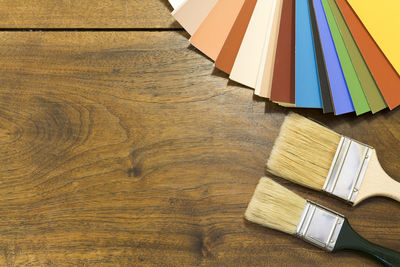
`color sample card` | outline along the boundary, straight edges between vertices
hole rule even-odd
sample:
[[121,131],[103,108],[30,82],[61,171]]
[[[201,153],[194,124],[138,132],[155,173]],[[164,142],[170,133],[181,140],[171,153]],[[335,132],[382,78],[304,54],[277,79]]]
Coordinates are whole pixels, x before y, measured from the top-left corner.
[[258,76],[259,69],[261,65],[262,57],[265,45],[266,36],[271,33],[270,32],[271,27],[269,26],[272,22],[273,13],[272,12],[274,1],[268,0],[258,0],[239,51],[230,75],[230,79],[252,88],[255,88]]
[[348,87],[352,100],[357,116],[362,114],[371,111],[367,101],[358,77],[342,37],[329,4],[329,0],[322,0],[322,2],[328,22],[335,45]]
[[346,22],[362,54],[364,59],[368,66],[386,102],[390,109],[393,109],[400,105],[400,77],[368,32],[353,10],[346,0],[337,0],[337,3]]
[[271,94],[271,90],[273,75],[274,64],[275,60],[278,37],[282,10],[283,0],[275,0],[275,7],[273,11],[273,18],[271,26],[271,31],[269,37],[267,36],[264,49],[261,65],[258,76],[255,90],[255,94],[262,97],[270,98]]
[[339,115],[355,111],[354,109],[350,94],[348,90],[347,85],[337,53],[333,39],[331,34],[326,16],[322,4],[321,0],[313,0],[313,5],[316,16],[316,19],[324,57],[325,64],[327,71],[334,108],[335,115]]
[[185,1],[188,1],[186,0],[169,0],[169,2],[174,9],[176,9],[180,7]]
[[319,82],[321,92],[323,108],[323,113],[330,113],[334,112],[333,104],[331,97],[329,80],[324,59],[321,43],[316,20],[316,17],[312,0],[308,0],[309,7],[311,20],[312,30],[315,50],[317,62]]
[[354,112],[359,116],[370,111],[374,114],[387,108],[393,109],[400,106],[400,51],[398,47],[400,43],[400,0],[207,0],[168,0],[175,9],[172,13],[191,36],[190,43],[216,63],[215,67],[229,74],[230,79],[248,87],[255,89],[254,94],[286,107],[311,108],[319,108],[325,113],[333,113],[338,115]]
[[284,0],[283,2],[277,48],[275,60],[270,100],[285,105],[295,105],[295,99],[295,46],[295,0]]
[[245,34],[252,15],[256,4],[258,0],[246,0],[232,28],[216,61],[215,66],[226,73],[230,74],[242,42]]
[[352,62],[362,87],[367,100],[372,112],[375,113],[382,110],[386,108],[387,106],[367,66],[352,36],[350,31],[347,27],[346,23],[343,18],[339,9],[334,0],[328,0],[333,14],[343,39]]
[[399,75],[400,73],[400,51],[399,47],[400,41],[400,36],[399,32],[400,26],[400,0],[386,0],[382,1],[372,0],[348,0],[348,1],[368,31],[396,70]]
[[244,0],[219,0],[206,18],[193,35],[189,42],[211,59],[215,61],[216,60],[233,25],[244,3]]
[[318,79],[318,75],[315,52],[314,51],[314,45],[312,33],[309,9],[308,4],[308,0],[296,0],[295,18],[296,24],[295,28],[296,32],[295,43],[295,69],[296,107],[322,108],[321,94]]
[[218,0],[188,0],[183,3],[172,12],[172,14],[174,17],[187,32],[192,36],[198,28],[208,15],[210,11],[214,8]]

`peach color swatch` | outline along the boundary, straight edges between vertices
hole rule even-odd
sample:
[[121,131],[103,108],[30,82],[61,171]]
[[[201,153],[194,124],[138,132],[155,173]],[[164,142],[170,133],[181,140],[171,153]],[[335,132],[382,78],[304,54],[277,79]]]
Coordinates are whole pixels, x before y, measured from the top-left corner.
[[172,13],[174,17],[187,32],[192,36],[198,28],[205,19],[209,13],[215,6],[218,0],[187,0],[175,9]]
[[256,4],[257,0],[246,0],[232,28],[216,61],[215,66],[226,73],[230,74],[245,34],[252,15]]
[[206,18],[194,34],[190,40],[193,46],[194,46],[214,61],[216,60],[233,25],[243,5],[245,0],[219,0]]

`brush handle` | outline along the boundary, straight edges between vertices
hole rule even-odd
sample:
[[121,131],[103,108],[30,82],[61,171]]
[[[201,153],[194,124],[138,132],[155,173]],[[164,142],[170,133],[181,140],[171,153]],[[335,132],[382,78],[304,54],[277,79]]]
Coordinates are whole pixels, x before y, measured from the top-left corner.
[[372,243],[363,238],[356,232],[352,229],[346,218],[345,220],[333,251],[347,250],[351,250],[361,252],[373,258],[385,266],[394,267],[400,266],[400,253],[380,246]]
[[353,204],[356,205],[368,198],[376,196],[380,196],[387,197],[400,202],[400,183],[391,178],[383,169],[380,164],[377,157],[375,149],[370,159],[370,162],[360,189],[356,199]]
[[400,202],[400,183],[388,177],[386,180],[386,185],[385,192],[384,192],[380,195],[387,197],[388,197],[399,202]]
[[369,179],[368,184],[362,185],[363,186],[360,191],[360,195],[357,198],[359,199],[358,203],[367,198],[378,196],[390,198],[399,202],[400,202],[400,183],[389,177],[386,173],[383,173],[378,176],[374,176],[375,180]]

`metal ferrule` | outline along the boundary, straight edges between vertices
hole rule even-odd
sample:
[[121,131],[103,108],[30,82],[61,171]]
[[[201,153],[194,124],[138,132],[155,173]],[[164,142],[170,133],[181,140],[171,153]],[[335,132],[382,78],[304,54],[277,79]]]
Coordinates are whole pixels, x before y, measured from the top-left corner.
[[296,230],[296,235],[300,238],[316,246],[331,252],[334,248],[345,219],[343,215],[331,210],[311,201],[307,201],[307,204],[304,210],[299,223]]
[[332,194],[353,204],[356,198],[362,182],[370,159],[373,152],[373,148],[369,146],[346,137],[342,136],[330,169],[323,188],[323,191]]

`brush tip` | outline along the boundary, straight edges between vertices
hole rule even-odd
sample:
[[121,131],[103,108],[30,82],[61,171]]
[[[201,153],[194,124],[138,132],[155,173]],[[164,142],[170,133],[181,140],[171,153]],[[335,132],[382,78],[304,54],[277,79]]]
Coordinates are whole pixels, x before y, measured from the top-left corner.
[[294,234],[306,204],[306,200],[269,178],[265,177],[260,179],[252,198],[245,213],[245,218],[250,221],[264,226],[290,234]]
[[267,163],[267,170],[273,174],[310,188],[318,190],[322,190],[324,184],[341,138],[340,135],[325,127],[317,123],[295,113],[290,113],[282,124],[280,132],[272,150],[270,157]]

